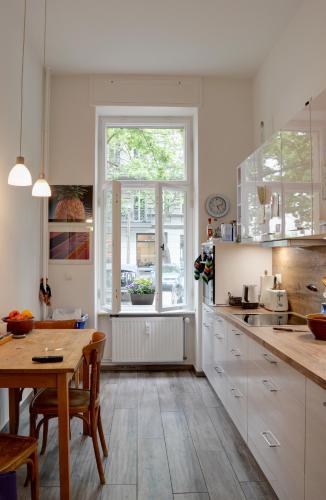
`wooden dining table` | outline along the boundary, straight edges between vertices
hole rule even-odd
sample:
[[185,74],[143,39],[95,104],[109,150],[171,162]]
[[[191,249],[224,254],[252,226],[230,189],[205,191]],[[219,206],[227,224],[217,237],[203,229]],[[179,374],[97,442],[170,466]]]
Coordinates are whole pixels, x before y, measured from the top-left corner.
[[[89,343],[94,330],[88,329],[61,330],[57,329],[43,330],[34,330],[21,339],[14,339],[0,346],[0,388],[9,388],[9,424],[10,432],[17,433],[19,422],[19,401],[22,388],[56,388],[58,393],[58,434],[60,478],[60,500],[71,500],[70,469],[69,422],[69,406],[68,391],[69,383],[82,361],[82,348]],[[43,364],[32,362],[32,356],[63,355],[63,361],[58,363],[49,363]],[[84,386],[88,384],[87,374],[84,374]]]

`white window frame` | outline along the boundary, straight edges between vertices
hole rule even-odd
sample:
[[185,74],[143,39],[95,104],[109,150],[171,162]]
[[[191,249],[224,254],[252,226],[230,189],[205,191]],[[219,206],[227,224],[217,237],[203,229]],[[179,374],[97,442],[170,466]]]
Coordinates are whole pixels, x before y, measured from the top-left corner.
[[[193,288],[189,284],[192,268],[193,241],[193,121],[191,116],[170,117],[116,116],[98,117],[98,173],[97,177],[98,183],[98,219],[99,223],[96,230],[98,245],[97,257],[98,309],[106,311],[112,314],[127,313],[121,310],[120,277],[121,273],[121,219],[120,215],[121,201],[121,188],[138,188],[142,189],[155,188],[156,209],[155,213],[156,287],[155,302],[153,312],[159,313],[177,310],[191,309],[194,301]],[[181,127],[185,130],[185,179],[180,181],[119,180],[109,181],[105,179],[105,131],[106,127],[139,127],[166,128]],[[163,242],[162,223],[162,192],[164,188],[180,190],[185,192],[186,202],[184,217],[184,228],[185,264],[184,285],[185,303],[162,307],[162,253],[160,248]],[[103,192],[107,186],[112,186],[115,203],[113,207],[113,239],[115,245],[112,251],[112,273],[113,277],[112,288],[112,309],[103,301],[104,291],[104,257],[103,253],[104,247],[104,214],[103,205],[104,201]],[[130,314],[138,313],[135,308]]]

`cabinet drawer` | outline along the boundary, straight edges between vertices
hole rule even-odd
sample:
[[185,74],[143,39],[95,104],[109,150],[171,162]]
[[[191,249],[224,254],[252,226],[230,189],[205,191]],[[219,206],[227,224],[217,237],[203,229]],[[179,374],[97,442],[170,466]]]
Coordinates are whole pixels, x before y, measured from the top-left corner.
[[224,403],[227,410],[239,431],[245,441],[247,441],[247,396],[229,377],[226,386],[225,403]]
[[261,367],[249,361],[248,376],[248,443],[267,476],[280,498],[295,500],[303,499],[304,483],[303,479],[304,473],[304,445],[305,423],[305,409],[297,401],[287,397],[284,391],[275,390],[275,386],[264,383]]
[[231,324],[229,322],[228,327],[228,340],[229,346],[239,350],[244,351],[247,347],[247,342],[248,336],[240,330],[235,327]]
[[228,336],[227,355],[225,367],[228,375],[231,380],[239,390],[243,393],[246,398],[247,395],[247,379],[248,359],[247,336],[243,337],[239,342],[229,342],[230,336],[230,330]]
[[277,389],[280,397],[284,398],[284,401],[293,400],[293,404],[298,403],[300,408],[305,405],[305,380],[304,376],[290,366],[268,350],[256,342],[252,340],[249,345],[248,356],[250,361],[254,362],[257,366],[263,379],[271,382]]
[[212,371],[212,378],[211,383],[218,396],[221,400],[224,405],[225,405],[226,394],[227,386],[228,381],[226,373],[222,365],[220,364],[214,364]]
[[306,481],[305,485],[306,489],[306,500],[324,500],[326,492],[326,477],[325,473],[326,455],[326,391],[311,381],[307,379],[306,394]]

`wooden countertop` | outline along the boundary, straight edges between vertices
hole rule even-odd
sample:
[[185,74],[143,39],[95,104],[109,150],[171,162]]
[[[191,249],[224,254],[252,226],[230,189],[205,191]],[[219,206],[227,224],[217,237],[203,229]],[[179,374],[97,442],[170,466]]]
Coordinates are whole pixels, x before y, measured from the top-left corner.
[[210,306],[210,309],[231,323],[250,337],[265,347],[280,358],[307,377],[325,389],[326,389],[326,342],[315,340],[307,325],[289,325],[289,328],[297,328],[307,333],[274,331],[272,327],[254,327],[245,324],[233,314],[242,313],[270,313],[264,309],[245,310],[241,308],[226,306]]

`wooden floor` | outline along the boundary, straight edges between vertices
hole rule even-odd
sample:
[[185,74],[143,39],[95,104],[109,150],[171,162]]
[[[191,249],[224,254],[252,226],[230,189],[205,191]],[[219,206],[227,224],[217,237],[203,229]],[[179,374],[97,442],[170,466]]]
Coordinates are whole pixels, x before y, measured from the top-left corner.
[[[100,487],[91,440],[82,436],[82,425],[78,418],[73,420],[72,429],[71,451],[73,498],[77,500],[188,500],[276,500],[275,496],[245,444],[210,387],[205,378],[196,378],[190,371],[174,372],[108,372],[102,374],[102,416],[109,449],[109,456],[105,461],[106,485]],[[59,488],[56,421],[53,420],[49,432],[49,441],[46,455],[40,460],[41,500],[59,500]],[[23,488],[25,473],[24,467],[18,473],[19,500],[29,498],[29,488]],[[20,433],[28,433],[28,408],[22,414]]]

